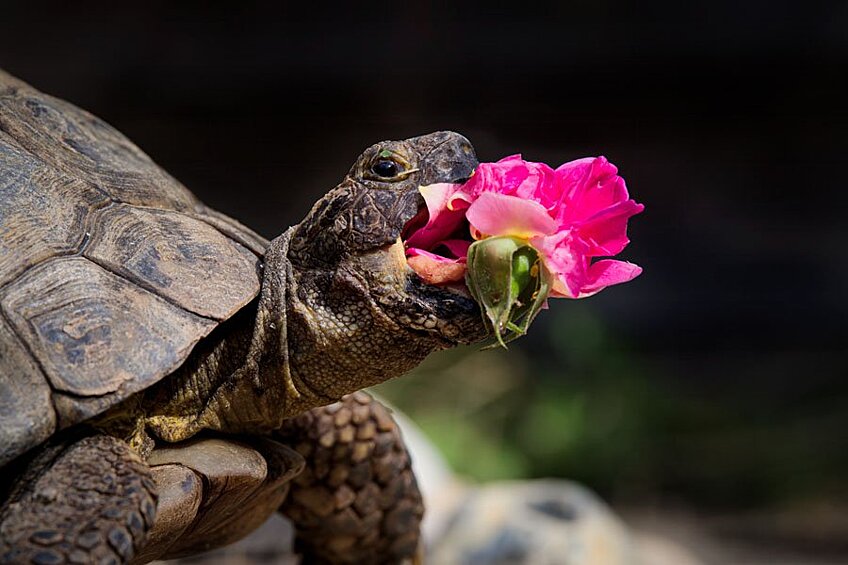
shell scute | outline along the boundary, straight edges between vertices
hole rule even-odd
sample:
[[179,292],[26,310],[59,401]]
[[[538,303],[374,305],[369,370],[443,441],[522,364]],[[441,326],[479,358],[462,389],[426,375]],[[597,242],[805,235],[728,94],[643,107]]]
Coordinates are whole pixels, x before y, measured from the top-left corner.
[[199,315],[220,320],[226,319],[258,293],[257,259],[255,255],[203,222],[178,213],[135,208],[130,206],[118,205],[102,211],[98,216],[97,229],[85,251],[85,256],[166,298]]
[[45,373],[53,389],[79,396],[111,396],[123,398],[152,384],[179,365],[195,342],[217,325],[214,321],[190,314],[130,282],[81,257],[53,259],[31,270],[8,286],[0,303],[17,334],[24,339]]
[[61,174],[34,157],[1,131],[0,133],[0,286],[20,274],[29,267],[52,256],[74,251],[84,238],[86,220],[92,208],[109,202],[103,193],[84,181]]

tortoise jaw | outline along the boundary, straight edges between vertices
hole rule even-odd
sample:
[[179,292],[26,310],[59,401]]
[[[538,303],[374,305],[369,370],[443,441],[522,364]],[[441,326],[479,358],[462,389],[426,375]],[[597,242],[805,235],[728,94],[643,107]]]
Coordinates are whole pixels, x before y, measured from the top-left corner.
[[425,332],[438,339],[447,346],[462,344],[471,344],[485,339],[488,333],[481,316],[481,312],[477,303],[472,297],[463,281],[439,286],[425,283],[411,268],[407,268],[407,282],[405,292],[418,306],[414,309],[420,313],[418,320],[411,329]]
[[358,258],[357,271],[368,273],[370,297],[383,312],[398,325],[419,337],[424,336],[438,342],[438,349],[480,341],[487,336],[478,305],[464,285],[434,286],[423,281],[407,263],[405,246],[399,237],[392,244]]
[[[412,329],[425,331],[442,342],[444,347],[478,342],[488,337],[488,332],[482,320],[479,306],[472,296],[465,282],[465,262],[444,262],[421,255],[408,256],[406,242],[411,234],[425,225],[430,216],[423,198],[418,194],[418,210],[405,224],[400,238],[391,246],[393,255],[402,259],[406,281],[406,294],[430,313],[428,319],[435,321]],[[464,236],[471,240],[470,232],[466,224],[463,232]],[[464,182],[468,179],[456,179]]]

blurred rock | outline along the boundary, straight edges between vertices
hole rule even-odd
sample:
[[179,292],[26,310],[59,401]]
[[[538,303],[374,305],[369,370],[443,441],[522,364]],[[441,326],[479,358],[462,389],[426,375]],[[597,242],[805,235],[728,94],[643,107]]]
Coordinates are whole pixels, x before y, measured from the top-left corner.
[[[454,474],[441,454],[415,423],[404,414],[396,409],[392,408],[392,415],[401,429],[406,445],[411,457],[413,469],[426,506],[426,510],[422,526],[422,538],[426,547],[433,547],[442,537],[456,509],[467,494],[467,487]],[[384,399],[379,400],[388,405]]]
[[539,480],[535,481],[493,483],[471,490],[452,519],[445,535],[433,548],[428,561],[442,565],[526,564],[543,565],[627,565],[640,563],[634,553],[634,547],[623,525],[595,495],[580,485],[565,480]]
[[678,544],[658,534],[639,534],[641,535],[634,535],[640,565],[703,565],[702,561],[694,556],[690,551]]
[[153,562],[153,565],[247,565],[297,565],[301,560],[292,552],[294,533],[290,522],[280,514],[273,514],[263,525],[241,541],[219,549],[194,556],[171,560]]

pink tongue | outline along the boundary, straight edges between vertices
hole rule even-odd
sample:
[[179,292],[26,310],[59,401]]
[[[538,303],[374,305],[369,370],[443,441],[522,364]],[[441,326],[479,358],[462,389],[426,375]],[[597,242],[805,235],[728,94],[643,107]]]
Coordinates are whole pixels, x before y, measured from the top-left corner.
[[432,285],[443,285],[464,280],[466,269],[466,264],[457,262],[433,259],[427,255],[421,254],[407,257],[407,263],[425,283]]

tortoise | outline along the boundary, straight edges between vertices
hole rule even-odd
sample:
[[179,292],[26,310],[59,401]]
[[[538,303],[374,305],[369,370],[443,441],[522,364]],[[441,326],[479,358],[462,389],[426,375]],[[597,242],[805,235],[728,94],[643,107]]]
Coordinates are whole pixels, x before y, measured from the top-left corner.
[[240,538],[279,508],[295,522],[298,549],[312,562],[398,562],[414,558],[423,508],[405,448],[388,410],[359,390],[405,373],[434,351],[483,339],[487,335],[477,305],[462,288],[427,286],[407,266],[401,237],[405,226],[424,209],[418,186],[439,182],[464,182],[478,166],[474,151],[465,137],[450,131],[379,143],[364,151],[341,182],[316,203],[301,222],[270,242],[234,220],[207,207],[119,132],[91,114],[0,72],[0,563],[126,563],[189,554]]

